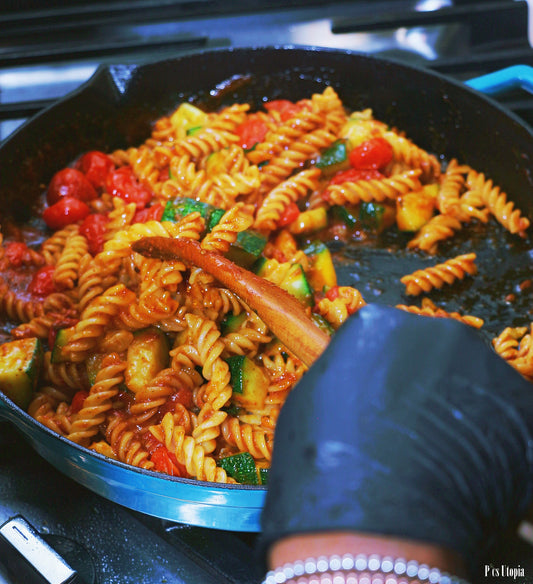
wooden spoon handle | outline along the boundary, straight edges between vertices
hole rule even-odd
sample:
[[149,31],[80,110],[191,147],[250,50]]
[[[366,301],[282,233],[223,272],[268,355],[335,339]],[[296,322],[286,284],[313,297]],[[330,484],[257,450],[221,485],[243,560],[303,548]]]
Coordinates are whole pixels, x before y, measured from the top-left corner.
[[330,337],[311,320],[300,302],[293,296],[274,284],[240,267],[221,255],[202,249],[199,243],[191,239],[158,237],[146,237],[132,243],[132,249],[145,256],[165,260],[174,260],[178,259],[194,264],[213,276],[226,287],[238,295],[253,309],[276,336],[300,359],[309,366],[319,357],[329,343]]

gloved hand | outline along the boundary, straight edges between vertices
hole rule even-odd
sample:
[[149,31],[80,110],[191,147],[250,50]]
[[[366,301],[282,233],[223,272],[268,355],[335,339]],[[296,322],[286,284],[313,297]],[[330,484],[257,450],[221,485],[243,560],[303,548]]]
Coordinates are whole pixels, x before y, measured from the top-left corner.
[[293,390],[279,416],[268,492],[262,517],[263,549],[283,536],[313,532],[350,531],[401,537],[439,545],[459,552],[470,565],[498,534],[522,515],[533,497],[533,386],[496,354],[475,329],[449,319],[422,317],[391,308],[368,305],[355,314],[338,330],[327,349]]

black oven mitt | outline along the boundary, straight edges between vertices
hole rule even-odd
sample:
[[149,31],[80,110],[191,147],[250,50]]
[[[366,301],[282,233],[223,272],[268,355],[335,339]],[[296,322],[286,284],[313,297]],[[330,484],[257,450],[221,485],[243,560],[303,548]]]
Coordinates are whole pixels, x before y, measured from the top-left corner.
[[292,534],[344,530],[389,535],[437,544],[459,552],[468,563],[479,561],[479,554],[497,535],[521,516],[531,501],[533,485],[533,386],[496,354],[475,329],[454,320],[413,315],[394,308],[368,305],[355,314],[338,330],[327,349],[290,394],[278,420],[268,491],[262,519],[262,551],[280,537]]

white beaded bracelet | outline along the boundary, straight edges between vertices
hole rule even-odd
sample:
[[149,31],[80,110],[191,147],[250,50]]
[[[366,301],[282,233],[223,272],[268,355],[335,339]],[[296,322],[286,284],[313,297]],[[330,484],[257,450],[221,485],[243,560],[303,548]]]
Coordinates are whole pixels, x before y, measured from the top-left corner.
[[[284,584],[296,579],[303,582],[305,578],[322,574],[333,574],[332,578],[323,581],[329,581],[334,584],[348,582],[342,574],[347,572],[352,573],[366,573],[370,578],[364,581],[374,581],[373,575],[381,575],[383,583],[414,580],[429,584],[469,584],[464,580],[412,560],[408,561],[402,558],[393,558],[386,556],[358,554],[359,555],[345,554],[343,556],[335,555],[328,557],[322,556],[288,564],[268,572],[262,584]],[[349,581],[357,582],[353,578]]]

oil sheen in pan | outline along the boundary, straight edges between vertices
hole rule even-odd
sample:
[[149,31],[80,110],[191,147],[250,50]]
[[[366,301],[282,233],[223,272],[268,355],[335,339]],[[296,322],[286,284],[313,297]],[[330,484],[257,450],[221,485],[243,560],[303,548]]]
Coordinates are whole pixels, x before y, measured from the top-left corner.
[[[390,230],[377,237],[360,241],[353,239],[347,243],[333,242],[329,244],[333,252],[339,283],[356,287],[367,303],[373,302],[390,305],[402,304],[420,306],[421,298],[428,297],[439,307],[449,312],[456,311],[463,315],[477,316],[485,320],[480,332],[490,339],[498,334],[507,326],[528,326],[533,319],[533,253],[530,237],[524,238],[509,233],[492,219],[486,225],[472,222],[448,240],[440,243],[436,255],[404,248],[410,236]],[[447,260],[458,255],[476,252],[477,274],[416,297],[405,295],[405,286],[399,281],[402,276]]]

